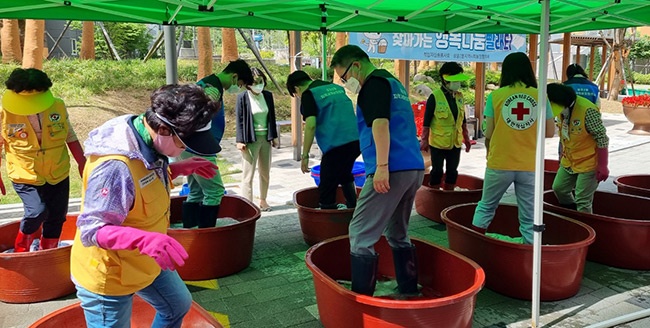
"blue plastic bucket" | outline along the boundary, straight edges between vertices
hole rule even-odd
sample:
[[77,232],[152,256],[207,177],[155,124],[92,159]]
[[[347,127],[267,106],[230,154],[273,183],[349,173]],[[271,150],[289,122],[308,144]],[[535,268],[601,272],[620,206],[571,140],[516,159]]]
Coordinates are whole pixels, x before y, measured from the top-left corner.
[[[366,177],[365,174],[365,167],[363,162],[355,162],[353,166],[352,173],[354,177],[355,185],[358,187],[362,187],[365,182]],[[320,182],[320,165],[316,165],[311,168],[311,176],[314,180],[315,184],[318,186]]]

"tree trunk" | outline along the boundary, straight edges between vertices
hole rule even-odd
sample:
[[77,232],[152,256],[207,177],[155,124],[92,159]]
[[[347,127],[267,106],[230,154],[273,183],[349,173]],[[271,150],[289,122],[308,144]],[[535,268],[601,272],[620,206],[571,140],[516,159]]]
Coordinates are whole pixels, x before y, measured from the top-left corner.
[[198,49],[198,73],[197,80],[199,80],[206,76],[212,74],[213,70],[213,66],[212,55],[213,51],[210,34],[210,27],[197,27]]
[[81,49],[80,53],[79,58],[83,60],[83,59],[94,60],[95,58],[95,54],[94,31],[94,21],[83,21]]
[[429,61],[425,60],[420,60],[419,63],[418,68],[417,66],[418,71],[422,72],[428,69],[429,67]]
[[[335,35],[335,45],[336,49],[334,50],[337,50],[344,46],[348,44],[348,42],[347,33],[343,32],[336,32]],[[333,82],[337,84],[341,84],[341,82],[340,77],[336,74],[334,74]],[[329,67],[329,63],[327,63],[328,65]]]
[[236,39],[235,30],[231,28],[222,28],[222,52],[221,63],[227,63],[231,61],[235,60],[239,58],[237,43]]
[[2,43],[1,47],[2,57],[2,63],[8,63],[15,62],[20,63],[22,59],[22,51],[20,45],[20,34],[18,20],[3,19],[3,26],[1,32]]
[[621,81],[623,78],[623,70],[621,57],[623,52],[625,54],[626,46],[624,40],[626,29],[624,28],[615,30],[613,43],[612,50],[613,51],[612,56],[611,69],[610,74],[612,77],[610,78],[611,84],[608,88],[609,90],[608,96],[608,100],[618,100],[618,95],[621,89]]
[[23,58],[23,68],[36,68],[42,70],[43,66],[44,50],[44,40],[45,20],[32,20],[30,19],[26,21],[25,30],[25,40]]

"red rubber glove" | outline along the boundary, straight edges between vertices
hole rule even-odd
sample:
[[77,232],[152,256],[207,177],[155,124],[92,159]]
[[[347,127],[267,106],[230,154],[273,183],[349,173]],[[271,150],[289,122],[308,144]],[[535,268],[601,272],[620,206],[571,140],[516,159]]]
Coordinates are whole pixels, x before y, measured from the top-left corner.
[[83,176],[83,172],[85,167],[86,160],[82,146],[81,146],[79,140],[68,143],[68,147],[78,165],[80,176],[84,177]]
[[421,136],[420,141],[420,150],[424,152],[428,152],[429,150],[429,140],[430,128],[428,127],[423,127]]
[[176,266],[184,266],[184,260],[188,258],[188,254],[179,242],[165,234],[154,232],[150,232],[130,227],[124,226],[107,225],[97,230],[96,239],[99,246],[105,249],[116,250],[133,250],[138,249],[140,253],[149,256],[154,259],[163,270],[173,270]]
[[597,158],[597,163],[598,161],[596,172],[596,178],[598,182],[604,181],[608,179],[609,174],[608,165],[608,148],[596,148]]
[[469,152],[471,147],[471,142],[467,128],[467,125],[464,123],[462,126],[463,142],[466,148],[466,152]]
[[209,179],[213,177],[217,174],[218,166],[206,159],[199,157],[191,157],[191,158],[184,160],[172,163],[169,165],[171,172],[172,180],[180,175],[187,176],[192,174],[196,174],[204,178]]

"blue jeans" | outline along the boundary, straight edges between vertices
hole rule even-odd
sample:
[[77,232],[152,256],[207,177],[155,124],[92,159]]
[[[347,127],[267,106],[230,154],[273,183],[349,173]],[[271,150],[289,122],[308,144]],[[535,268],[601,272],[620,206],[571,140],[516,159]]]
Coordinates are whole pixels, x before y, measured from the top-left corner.
[[[191,294],[176,271],[162,270],[159,276],[150,285],[135,293],[157,310],[151,327],[155,328],[160,327],[181,327],[182,321],[192,304]],[[114,296],[101,295],[88,291],[77,284],[77,296],[81,302],[88,328],[102,328],[106,327],[117,328],[127,328],[131,326],[132,299],[134,295]]]
[[475,211],[472,223],[475,226],[481,228],[487,228],[493,219],[497,208],[502,197],[510,185],[514,182],[518,209],[518,216],[520,225],[519,229],[525,243],[532,244],[533,240],[534,208],[534,185],[535,173],[524,171],[509,171],[486,168],[482,194],[482,198],[479,202]]

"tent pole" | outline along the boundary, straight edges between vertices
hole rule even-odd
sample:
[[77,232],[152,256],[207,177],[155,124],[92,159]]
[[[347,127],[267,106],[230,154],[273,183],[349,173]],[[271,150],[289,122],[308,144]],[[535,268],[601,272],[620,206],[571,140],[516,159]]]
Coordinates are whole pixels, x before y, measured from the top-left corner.
[[323,30],[322,35],[322,59],[321,63],[322,75],[322,79],[323,81],[327,81],[327,32]]
[[175,35],[175,27],[172,25],[163,25],[164,37],[165,56],[166,68],[166,84],[177,84],[178,82],[177,62],[176,58]]
[[532,287],[532,328],[540,327],[539,321],[540,311],[540,286],[541,264],[541,251],[542,231],[544,230],[543,219],[543,190],[544,180],[543,169],[544,165],[546,117],[547,95],[547,77],[549,37],[550,5],[550,0],[544,0],[540,2],[542,6],[541,17],[542,19],[540,29],[540,66],[539,75],[537,119],[536,165],[535,176],[534,211],[534,238],[533,242]]
[[645,309],[635,312],[631,313],[614,318],[595,324],[586,327],[589,328],[600,328],[613,327],[617,325],[633,321],[644,318],[650,316],[650,309]]

